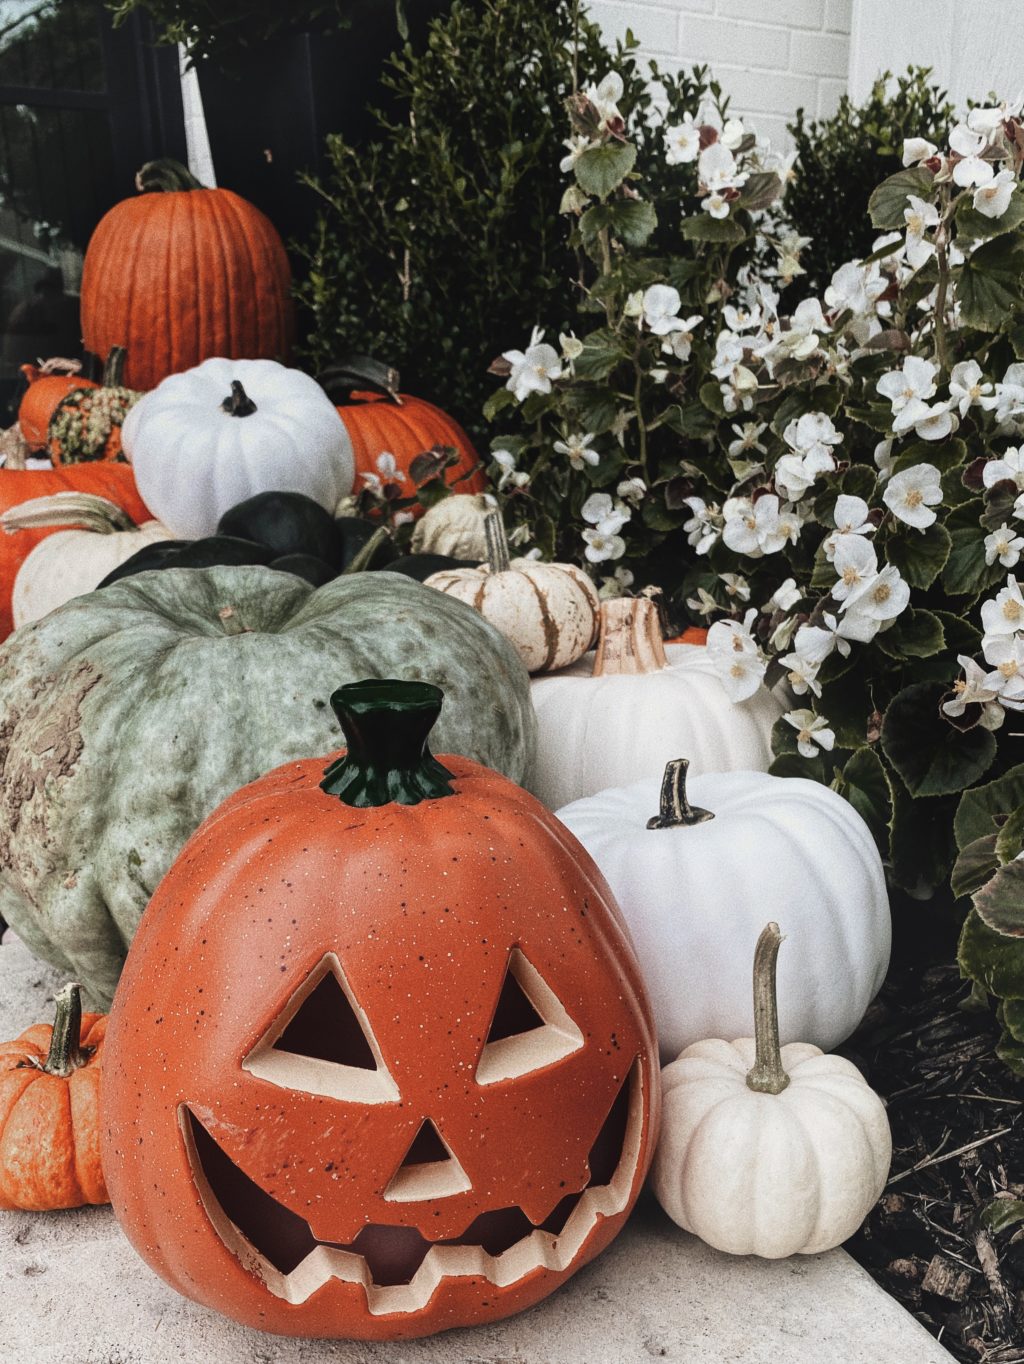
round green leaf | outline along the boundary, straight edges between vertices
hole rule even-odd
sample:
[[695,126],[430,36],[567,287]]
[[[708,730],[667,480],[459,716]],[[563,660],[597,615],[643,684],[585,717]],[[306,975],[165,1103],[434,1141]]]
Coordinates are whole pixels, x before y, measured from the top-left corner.
[[999,868],[991,879],[975,893],[973,898],[976,912],[986,925],[995,932],[1005,937],[1024,938],[1024,861],[1014,860]]
[[938,707],[946,690],[941,683],[923,682],[904,688],[892,701],[886,711],[882,735],[883,750],[913,796],[934,796],[959,793],[974,783],[990,766],[996,755],[996,744],[993,734],[979,726],[964,733],[946,723]]

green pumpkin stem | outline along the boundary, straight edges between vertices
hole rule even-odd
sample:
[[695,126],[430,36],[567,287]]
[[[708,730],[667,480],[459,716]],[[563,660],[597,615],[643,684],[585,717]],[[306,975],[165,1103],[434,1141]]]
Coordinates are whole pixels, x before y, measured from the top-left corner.
[[200,190],[205,188],[186,166],[172,158],[163,158],[146,163],[137,173],[135,179],[136,188],[140,193],[153,192],[170,192]]
[[500,573],[509,571],[511,563],[507,536],[500,511],[495,510],[487,513],[484,519],[488,566],[491,573]]
[[76,1069],[86,1064],[94,1049],[81,1047],[81,1024],[82,1016],[80,986],[75,982],[69,982],[54,996],[55,1008],[55,1018],[47,1057],[40,1067],[45,1073],[61,1078],[67,1078]]
[[772,921],[763,930],[756,945],[753,974],[755,1049],[755,1063],[746,1076],[747,1086],[753,1091],[777,1095],[790,1085],[790,1078],[783,1068],[779,1035],[776,977],[778,951],[783,939],[778,925]]
[[381,526],[375,530],[367,541],[342,571],[343,575],[366,571],[371,567],[378,553],[386,543],[390,543],[391,537],[387,527]]
[[122,387],[126,357],[126,350],[124,346],[117,345],[112,347],[109,352],[105,363],[102,378],[102,385],[107,388]]
[[664,771],[659,802],[659,813],[648,820],[646,827],[650,830],[670,828],[691,827],[715,818],[713,811],[690,805],[686,790],[686,782],[689,759],[669,760]]
[[427,745],[428,736],[439,715],[443,700],[442,690],[427,683],[398,680],[367,680],[340,687],[329,698],[345,736],[348,751],[327,768],[320,788],[349,807],[374,807],[392,803],[408,805],[455,794],[450,784],[453,775],[434,758]]
[[225,634],[229,636],[236,636],[253,632],[238,615],[235,607],[229,605],[219,609],[217,614]]
[[233,417],[246,417],[257,411],[257,406],[254,401],[249,398],[241,382],[236,379],[231,381],[231,393],[221,404],[222,410]]

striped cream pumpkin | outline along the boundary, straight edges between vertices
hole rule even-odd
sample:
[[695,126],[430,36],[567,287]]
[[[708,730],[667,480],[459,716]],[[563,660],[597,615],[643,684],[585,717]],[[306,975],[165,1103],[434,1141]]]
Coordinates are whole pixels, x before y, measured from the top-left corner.
[[446,570],[427,578],[427,585],[458,598],[475,609],[513,644],[529,673],[545,672],[565,667],[581,658],[597,637],[600,603],[594,584],[584,571],[574,565],[545,563],[527,559],[511,560],[501,516],[496,510],[485,517],[489,561],[479,568]]

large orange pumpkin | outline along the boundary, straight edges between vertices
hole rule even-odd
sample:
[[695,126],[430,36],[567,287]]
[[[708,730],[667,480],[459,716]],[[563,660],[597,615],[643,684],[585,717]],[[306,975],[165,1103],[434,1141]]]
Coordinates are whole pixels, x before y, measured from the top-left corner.
[[100,1064],[107,1019],[101,1014],[82,1014],[78,984],[71,983],[57,994],[54,1026],[35,1024],[14,1041],[0,1042],[0,1209],[42,1211],[108,1202],[100,1161]]
[[[405,481],[401,489],[403,496],[411,496],[415,491],[410,468],[415,458],[439,446],[455,448],[459,459],[444,471],[445,481],[459,493],[485,492],[487,485],[481,461],[466,432],[456,420],[426,400],[398,392],[398,371],[368,357],[353,356],[339,362],[320,375],[321,382],[336,404],[351,441],[355,471],[354,491],[359,492],[365,484],[362,475],[381,477],[377,461],[384,452],[394,456],[397,472]],[[416,504],[412,509],[416,515],[423,510]]]
[[294,331],[290,267],[279,235],[269,220],[250,203],[227,189],[206,189],[179,163],[164,160],[147,164],[136,177],[140,195],[115,205],[98,224],[87,247],[81,287],[81,316],[86,349],[104,357],[114,345],[128,348],[124,384],[135,389],[151,389],[169,374],[186,370],[212,357],[288,359]]
[[[26,470],[0,468],[0,514],[26,501],[68,491],[89,493],[106,498],[122,508],[137,525],[153,518],[139,496],[131,468],[126,464],[92,463],[75,465],[60,469]],[[68,527],[55,525],[36,529],[0,534],[0,642],[14,629],[11,605],[12,592],[18,570],[33,548],[44,538]]]
[[425,738],[440,708],[441,692],[425,683],[353,683],[331,697],[350,744],[347,756],[288,764],[238,792],[208,818],[181,852],[145,912],[114,1001],[104,1073],[104,1167],[116,1214],[136,1249],[179,1291],[251,1326],[293,1336],[400,1338],[504,1317],[543,1298],[608,1244],[628,1217],[651,1158],[659,1113],[657,1049],[638,966],[607,885],[579,843],[531,796],[499,774],[460,757],[432,758]]
[[20,372],[28,385],[18,407],[18,420],[23,438],[31,451],[40,451],[46,448],[49,422],[60,402],[69,394],[78,389],[100,387],[94,381],[86,379],[78,373],[79,361],[52,359],[40,365],[26,364],[20,365]]

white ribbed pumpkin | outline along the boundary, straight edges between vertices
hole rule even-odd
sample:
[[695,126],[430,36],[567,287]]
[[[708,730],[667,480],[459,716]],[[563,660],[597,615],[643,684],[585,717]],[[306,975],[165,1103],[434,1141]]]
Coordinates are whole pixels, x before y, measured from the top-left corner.
[[770,923],[757,942],[754,973],[754,1038],[700,1041],[662,1070],[663,1100],[661,1134],[652,1174],[652,1188],[672,1220],[721,1252],[774,1258],[823,1252],[842,1243],[856,1231],[884,1189],[891,1161],[891,1133],[883,1104],[851,1063],[799,1041],[779,1048],[775,1003],[775,960],[781,938],[777,924]]
[[510,560],[507,540],[500,513],[493,511],[484,516],[488,562],[480,567],[440,571],[425,580],[427,585],[459,599],[475,609],[511,642],[530,673],[563,668],[581,657],[597,637],[600,600],[589,575],[575,565],[542,562],[526,559]]
[[146,545],[173,538],[167,527],[153,519],[137,527],[120,507],[104,498],[90,494],[65,492],[24,502],[0,516],[0,529],[6,533],[57,525],[77,527],[47,536],[32,549],[18,569],[12,592],[12,617],[16,628],[42,617],[77,596],[92,592],[109,573]]
[[411,545],[413,553],[431,553],[460,559],[480,561],[487,559],[488,553],[485,526],[486,516],[497,507],[495,499],[491,494],[456,494],[446,497],[428,509],[414,527]]
[[750,1027],[749,956],[766,916],[786,920],[789,943],[783,962],[781,1021],[783,1041],[802,1040],[831,1050],[854,1031],[881,986],[890,957],[891,921],[882,863],[870,831],[849,802],[816,781],[750,772],[709,774],[691,779],[688,802],[685,761],[672,761],[662,776],[581,799],[558,811],[558,816],[594,858],[609,884],[630,928],[651,997],[663,1060],[705,1036],[742,1036]]
[[539,723],[538,757],[532,789],[550,810],[592,793],[661,774],[667,761],[686,753],[694,773],[747,769],[764,771],[771,762],[771,732],[784,707],[763,687],[746,702],[731,701],[704,646],[663,644],[658,612],[652,600],[637,598],[602,602],[600,610],[600,635],[597,650],[561,672],[532,680],[531,692]]
[[353,487],[354,467],[351,441],[334,405],[312,377],[269,360],[236,360],[213,358],[190,370],[167,377],[132,408],[122,427],[122,447],[133,467],[140,496],[159,519],[183,539],[214,535],[220,517],[231,507],[262,491],[303,492],[331,512]]

